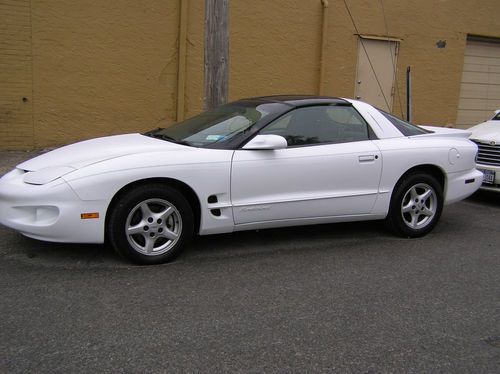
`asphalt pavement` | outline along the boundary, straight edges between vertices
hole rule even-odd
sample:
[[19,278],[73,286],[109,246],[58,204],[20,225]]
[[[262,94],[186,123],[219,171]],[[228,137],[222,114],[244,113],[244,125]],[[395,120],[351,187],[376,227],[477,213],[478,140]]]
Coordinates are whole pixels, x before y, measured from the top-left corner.
[[[498,194],[480,192],[466,200],[446,207],[437,228],[427,237],[411,240],[394,237],[378,222],[339,224],[245,232],[197,238],[175,263],[148,267],[134,266],[121,259],[108,246],[47,243],[29,239],[7,228],[0,227],[0,373],[154,373],[195,372],[289,373],[500,373],[500,198]],[[0,152],[0,175],[34,153]]]

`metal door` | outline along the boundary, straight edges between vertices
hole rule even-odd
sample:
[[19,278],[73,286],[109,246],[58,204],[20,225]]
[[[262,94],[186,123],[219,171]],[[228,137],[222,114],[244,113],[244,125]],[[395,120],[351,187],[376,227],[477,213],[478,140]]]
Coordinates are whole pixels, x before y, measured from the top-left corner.
[[395,75],[397,64],[398,42],[393,40],[375,39],[371,39],[360,37],[359,39],[357,72],[355,92],[355,98],[364,101],[391,113],[393,100]]

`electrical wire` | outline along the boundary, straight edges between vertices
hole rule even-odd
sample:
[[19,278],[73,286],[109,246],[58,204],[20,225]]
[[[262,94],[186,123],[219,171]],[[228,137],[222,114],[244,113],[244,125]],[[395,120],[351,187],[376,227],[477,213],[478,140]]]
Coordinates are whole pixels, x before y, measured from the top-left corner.
[[[402,105],[397,75],[397,71],[395,61],[395,55],[390,51],[391,56],[391,60],[393,67],[393,75],[394,83],[396,87],[396,91],[399,105],[401,113],[401,118],[405,119],[404,118],[403,110]],[[383,0],[380,0],[384,22],[385,27],[386,35],[389,35],[387,22],[384,5],[383,4]]]
[[363,38],[361,38],[361,34],[360,34],[353,17],[347,4],[347,0],[343,0],[345,6],[350,18],[356,32],[360,37],[360,42],[363,49],[367,57],[370,66],[383,97],[389,111],[391,106],[390,106],[388,101],[383,90],[380,82],[377,75],[372,63],[369,55],[363,42]]

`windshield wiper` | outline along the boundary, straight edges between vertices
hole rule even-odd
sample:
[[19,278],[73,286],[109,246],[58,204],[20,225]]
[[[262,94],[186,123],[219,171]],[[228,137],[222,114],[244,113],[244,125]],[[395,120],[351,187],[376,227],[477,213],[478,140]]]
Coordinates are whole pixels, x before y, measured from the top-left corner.
[[193,145],[189,142],[181,140],[178,140],[172,137],[167,135],[154,132],[147,132],[149,133],[145,133],[144,135],[163,140],[168,141],[173,143],[183,145],[190,146]]

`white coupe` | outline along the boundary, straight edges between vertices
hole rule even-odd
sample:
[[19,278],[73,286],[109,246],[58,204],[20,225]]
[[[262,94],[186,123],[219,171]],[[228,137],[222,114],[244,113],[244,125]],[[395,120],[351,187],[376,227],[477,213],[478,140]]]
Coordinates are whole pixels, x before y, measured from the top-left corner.
[[438,221],[444,205],[461,200],[475,192],[482,183],[483,174],[475,168],[477,145],[467,139],[471,132],[437,127],[417,127],[360,101],[345,99],[307,96],[274,96],[240,100],[217,108],[167,128],[161,128],[142,134],[131,134],[99,138],[63,147],[22,163],[0,179],[0,223],[32,238],[57,242],[102,243],[106,240],[122,255],[135,263],[154,264],[172,260],[195,233],[202,235],[266,228],[323,223],[385,219],[392,232],[405,237],[419,237],[431,231]]

